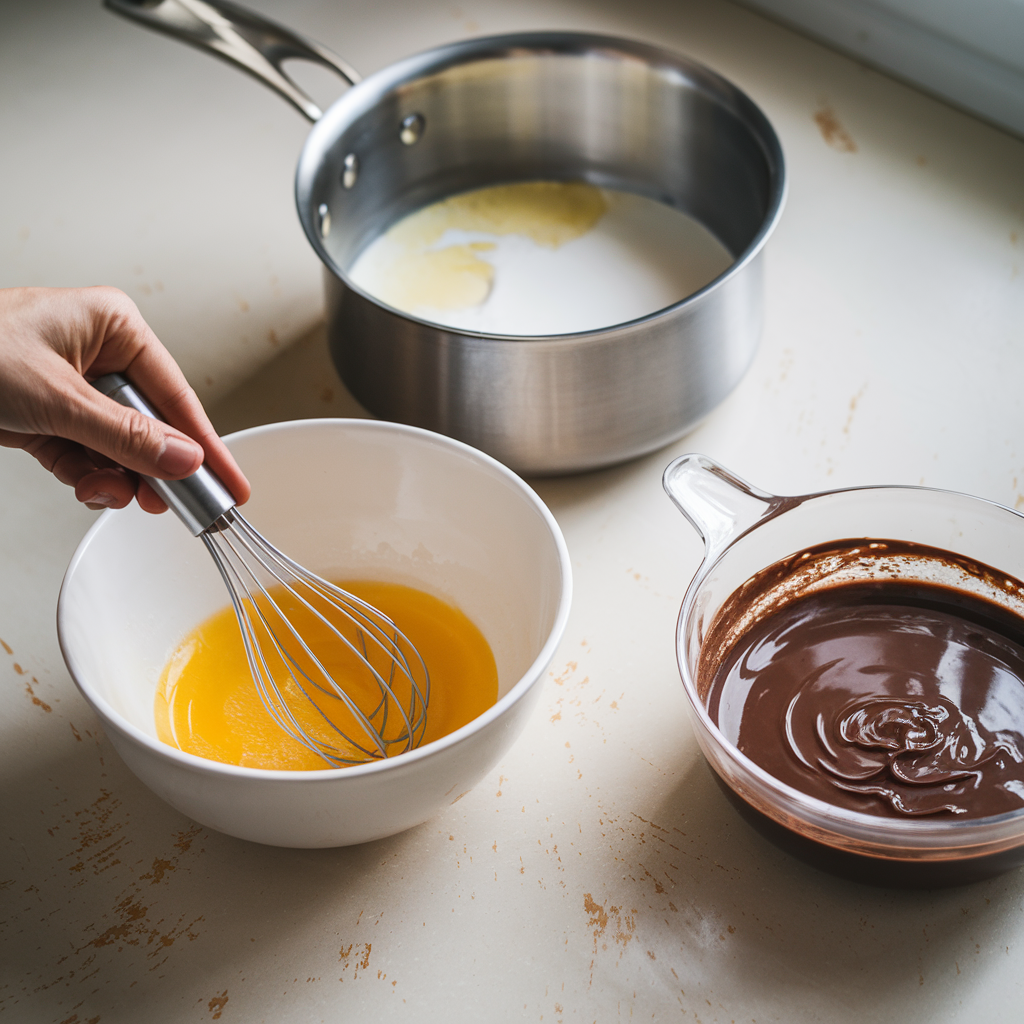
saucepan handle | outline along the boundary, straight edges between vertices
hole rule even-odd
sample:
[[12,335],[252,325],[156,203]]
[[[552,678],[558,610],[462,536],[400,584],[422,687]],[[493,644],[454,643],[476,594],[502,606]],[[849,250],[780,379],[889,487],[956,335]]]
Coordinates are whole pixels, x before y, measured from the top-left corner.
[[282,63],[289,59],[305,59],[334,71],[350,84],[356,84],[361,78],[347,63],[328,49],[228,0],[103,0],[107,8],[152,29],[214,54],[240,67],[289,101],[314,123],[322,116],[322,110],[282,69]]
[[755,488],[706,456],[698,454],[687,454],[673,461],[664,472],[663,484],[668,495],[701,536],[705,544],[705,563],[710,562],[735,538],[791,501]]

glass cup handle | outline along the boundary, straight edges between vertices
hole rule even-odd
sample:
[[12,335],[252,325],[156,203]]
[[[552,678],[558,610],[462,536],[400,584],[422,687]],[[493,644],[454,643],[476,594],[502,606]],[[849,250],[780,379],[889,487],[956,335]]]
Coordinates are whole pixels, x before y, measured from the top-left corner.
[[788,500],[757,489],[708,457],[700,454],[687,454],[676,459],[667,468],[663,476],[663,485],[670,498],[701,536],[705,544],[705,563],[716,556],[736,537],[778,509]]

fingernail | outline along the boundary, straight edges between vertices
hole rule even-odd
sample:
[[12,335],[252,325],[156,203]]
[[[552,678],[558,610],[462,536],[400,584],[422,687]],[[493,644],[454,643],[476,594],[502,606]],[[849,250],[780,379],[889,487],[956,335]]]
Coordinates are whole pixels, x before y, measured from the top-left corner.
[[196,445],[172,436],[165,438],[164,449],[157,461],[157,465],[160,470],[172,476],[180,476],[192,470],[196,462]]
[[112,507],[116,504],[116,500],[114,496],[105,492],[100,492],[93,495],[83,503],[92,510],[98,510]]

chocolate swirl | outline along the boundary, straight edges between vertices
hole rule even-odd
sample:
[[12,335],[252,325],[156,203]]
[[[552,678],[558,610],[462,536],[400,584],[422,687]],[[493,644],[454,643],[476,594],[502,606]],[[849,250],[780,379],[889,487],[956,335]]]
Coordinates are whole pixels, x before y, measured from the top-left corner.
[[[960,815],[966,812],[962,796],[955,803],[945,798],[961,783],[975,789],[982,780],[981,769],[1002,751],[1012,756],[1012,747],[1003,739],[985,741],[974,719],[941,695],[935,705],[891,697],[870,697],[857,700],[838,711],[830,727],[821,711],[816,712],[816,737],[821,749],[815,761],[835,786],[848,792],[881,797],[901,814],[922,815],[945,811]],[[812,770],[814,766],[808,759],[809,752],[795,747],[793,730],[787,727],[787,740],[794,755]],[[790,705],[795,712],[803,691]]]
[[985,601],[938,586],[885,582],[838,586],[795,601],[757,624],[730,653],[712,681],[707,704],[713,719],[741,751],[781,781],[828,802],[864,812],[892,816],[951,815],[974,818],[1024,808],[1024,622],[1019,630]]

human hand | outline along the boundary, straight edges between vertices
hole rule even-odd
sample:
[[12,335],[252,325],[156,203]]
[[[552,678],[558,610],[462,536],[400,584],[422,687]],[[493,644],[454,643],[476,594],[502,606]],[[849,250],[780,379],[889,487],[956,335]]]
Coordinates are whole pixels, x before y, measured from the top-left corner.
[[[0,290],[0,446],[24,449],[64,483],[74,487],[77,498],[91,508],[123,508],[135,497],[146,512],[163,512],[167,506],[136,473],[162,479],[181,479],[196,471],[204,460],[240,504],[248,499],[251,486],[216,433],[197,397],[175,362],[126,295],[115,288],[98,287],[79,289],[24,288]],[[112,372],[124,373],[168,422],[151,419],[99,393],[87,381]]]

